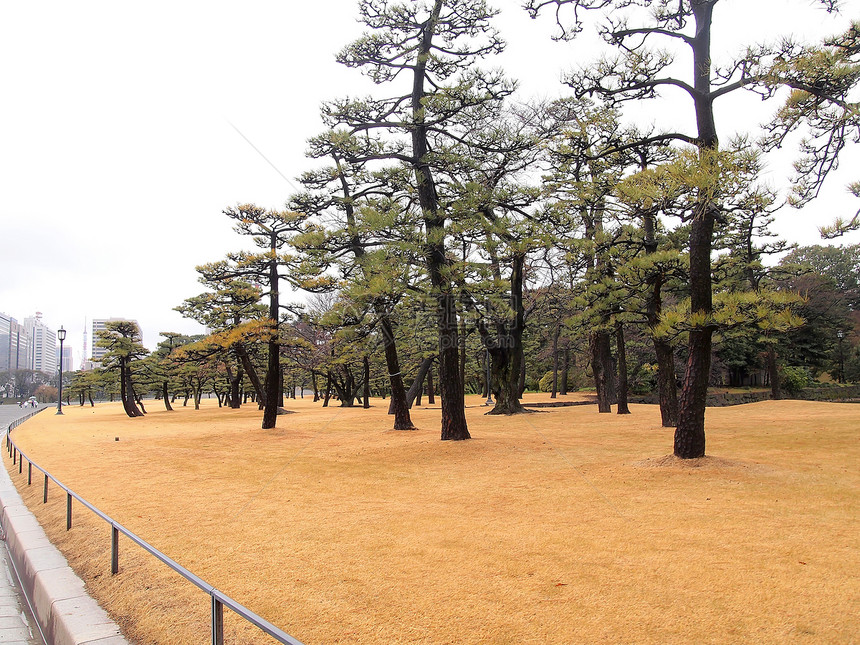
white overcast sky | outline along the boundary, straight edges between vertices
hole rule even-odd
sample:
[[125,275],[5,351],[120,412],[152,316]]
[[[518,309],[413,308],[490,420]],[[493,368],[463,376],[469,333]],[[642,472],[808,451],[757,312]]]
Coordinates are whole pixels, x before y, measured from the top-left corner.
[[[79,362],[84,320],[113,316],[137,319],[143,327],[145,344],[153,349],[162,330],[197,334],[201,329],[171,309],[201,290],[194,267],[246,246],[220,211],[241,201],[280,208],[294,189],[237,132],[236,128],[291,180],[311,166],[304,158],[305,140],[321,131],[318,109],[323,100],[372,91],[357,71],[340,67],[333,58],[340,48],[363,32],[356,20],[355,0],[246,0],[242,2],[79,0],[0,1],[0,310],[21,320],[39,310],[50,328],[65,327]],[[517,0],[495,0],[503,12],[497,23],[510,46],[498,64],[521,82],[521,99],[564,96],[561,72],[594,57],[588,42],[552,43],[552,17],[529,21]],[[770,39],[780,33],[815,39],[842,31],[860,3],[850,0],[841,17],[830,17],[808,0],[723,0],[716,11],[715,57],[739,44]],[[802,244],[820,243],[816,228],[838,214],[851,215],[859,206],[844,190],[860,158],[856,150],[845,158],[840,174],[831,178],[823,198],[801,212],[785,210],[775,227],[782,236]],[[753,129],[774,110],[753,97],[742,103],[717,105],[724,140],[737,130]],[[786,173],[786,159],[772,162],[773,182]]]

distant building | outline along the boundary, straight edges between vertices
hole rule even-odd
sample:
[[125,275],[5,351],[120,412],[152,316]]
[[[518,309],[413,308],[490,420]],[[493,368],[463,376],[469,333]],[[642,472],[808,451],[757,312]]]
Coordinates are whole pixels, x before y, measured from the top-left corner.
[[24,318],[24,327],[30,342],[31,369],[52,375],[58,370],[57,350],[57,339],[56,332],[43,324],[41,318],[41,312],[37,312],[34,317]]
[[112,317],[104,319],[97,318],[92,320],[91,331],[92,345],[91,357],[85,357],[84,364],[90,363],[85,358],[90,358],[92,365],[91,369],[100,367],[101,361],[107,350],[98,346],[99,337],[97,332],[106,330],[106,323],[116,321],[126,321],[134,323],[140,331],[140,327],[136,320],[125,318]]
[[[73,348],[64,342],[63,347],[62,367],[64,372],[75,371],[74,360],[74,355]],[[57,350],[58,361],[59,359],[59,347]]]
[[30,341],[25,329],[16,319],[4,313],[0,313],[0,371],[12,371],[20,369],[31,369]]

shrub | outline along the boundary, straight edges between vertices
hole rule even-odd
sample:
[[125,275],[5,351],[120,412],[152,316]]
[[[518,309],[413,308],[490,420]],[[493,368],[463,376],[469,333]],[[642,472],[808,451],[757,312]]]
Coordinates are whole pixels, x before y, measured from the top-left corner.
[[550,370],[541,378],[538,384],[541,392],[551,392],[552,388],[553,378],[553,372],[554,371]]
[[802,367],[790,366],[786,366],[782,368],[781,381],[781,385],[783,390],[790,394],[796,394],[810,385],[810,377],[806,369]]

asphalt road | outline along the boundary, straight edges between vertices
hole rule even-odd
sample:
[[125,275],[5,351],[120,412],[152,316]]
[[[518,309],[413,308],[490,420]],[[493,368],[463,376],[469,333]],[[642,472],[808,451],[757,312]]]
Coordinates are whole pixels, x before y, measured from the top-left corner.
[[[17,404],[12,404],[6,403],[0,406],[0,430],[4,433],[9,424],[14,421],[33,412],[38,409],[50,407],[44,404],[40,404],[38,408],[27,407],[19,408]],[[51,414],[47,410],[44,414]]]

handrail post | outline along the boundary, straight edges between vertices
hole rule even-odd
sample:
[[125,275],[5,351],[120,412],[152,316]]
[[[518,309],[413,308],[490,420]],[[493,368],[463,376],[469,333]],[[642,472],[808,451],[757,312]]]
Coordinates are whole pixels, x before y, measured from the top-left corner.
[[19,468],[19,474],[23,473],[22,472],[23,466],[23,455],[20,455],[19,458],[18,462]]
[[44,479],[43,503],[47,503],[48,491],[48,482],[49,478],[47,474],[45,474]]
[[28,486],[33,484],[32,483],[32,462],[28,461]]
[[72,497],[71,493],[67,491],[67,495],[66,516],[67,514],[66,530],[69,531],[72,525]]
[[16,448],[12,450],[13,465],[15,465],[17,464],[17,450]]
[[115,576],[118,572],[118,544],[119,532],[116,526],[112,524],[111,541],[111,574]]
[[212,645],[224,645],[223,626],[223,604],[212,594]]

